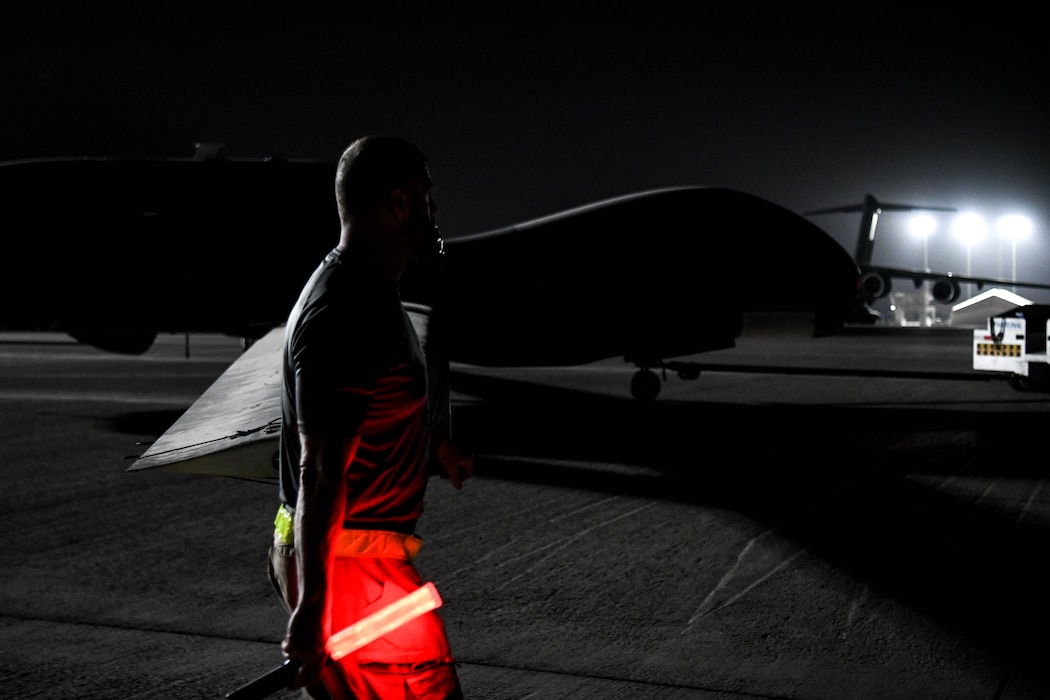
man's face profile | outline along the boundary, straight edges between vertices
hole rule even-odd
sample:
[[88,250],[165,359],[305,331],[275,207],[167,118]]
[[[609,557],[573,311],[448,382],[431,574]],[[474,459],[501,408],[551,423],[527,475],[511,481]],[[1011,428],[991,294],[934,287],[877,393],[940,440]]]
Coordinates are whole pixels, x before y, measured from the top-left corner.
[[440,232],[434,218],[437,208],[430,192],[431,183],[428,181],[416,180],[407,189],[411,199],[411,217],[404,233],[408,235],[414,258],[421,258],[440,252],[441,242]]

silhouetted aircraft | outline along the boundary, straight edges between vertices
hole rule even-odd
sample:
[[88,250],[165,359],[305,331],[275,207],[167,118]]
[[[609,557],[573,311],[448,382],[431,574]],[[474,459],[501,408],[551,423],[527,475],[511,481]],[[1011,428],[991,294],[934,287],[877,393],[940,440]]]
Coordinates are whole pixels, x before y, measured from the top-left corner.
[[160,332],[216,332],[255,340],[283,320],[303,283],[337,238],[338,218],[333,193],[334,165],[321,161],[287,161],[271,159],[177,158],[166,159],[50,158],[0,162],[0,188],[7,251],[0,259],[0,328],[60,330],[85,343],[110,351],[134,354],[146,351]]
[[980,289],[988,285],[1050,289],[1050,284],[1018,281],[998,278],[959,275],[954,273],[889,267],[872,263],[876,229],[879,215],[884,211],[956,211],[956,208],[947,207],[886,203],[878,201],[873,195],[867,194],[862,203],[804,212],[805,216],[839,213],[861,213],[861,218],[854,259],[861,271],[861,292],[865,303],[887,296],[892,292],[892,279],[909,279],[917,290],[926,280],[931,282],[930,291],[934,301],[946,304],[954,303],[961,295],[961,283],[973,283]]
[[[655,370],[670,370],[687,379],[700,375],[697,364],[674,359],[733,346],[751,314],[801,314],[813,335],[827,334],[852,321],[864,320],[858,292],[859,270],[847,252],[814,223],[769,201],[734,190],[709,187],[673,187],[619,196],[500,229],[446,239],[441,290],[450,361],[486,366],[568,366],[619,356],[639,367],[631,389],[638,398],[654,398],[661,387]],[[126,353],[144,352],[160,332],[220,332],[254,341],[284,321],[305,280],[338,238],[338,219],[333,196],[334,163],[309,161],[200,159],[104,159],[28,160],[0,164],[0,182],[13,240],[23,241],[25,253],[6,256],[0,282],[7,305],[0,327],[52,327],[99,348]],[[409,271],[402,284],[404,301],[434,306],[427,273]]]
[[847,252],[820,228],[779,206],[746,193],[714,187],[675,187],[632,193],[491,231],[446,240],[444,261],[449,354],[454,361],[485,366],[567,366],[620,356],[640,368],[632,383],[632,394],[641,399],[655,398],[661,385],[655,370],[671,370],[688,379],[700,375],[697,364],[670,359],[733,346],[748,320],[764,314],[801,315],[813,335],[832,333],[848,322],[872,321],[858,295],[859,271]]

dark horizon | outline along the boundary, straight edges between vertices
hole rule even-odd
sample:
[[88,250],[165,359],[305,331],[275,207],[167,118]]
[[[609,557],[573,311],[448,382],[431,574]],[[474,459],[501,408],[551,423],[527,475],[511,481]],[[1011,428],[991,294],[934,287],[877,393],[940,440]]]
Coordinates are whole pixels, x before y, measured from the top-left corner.
[[[418,142],[431,157],[442,228],[451,236],[489,230],[628,192],[677,185],[705,185],[738,189],[799,212],[860,202],[868,192],[883,200],[982,210],[989,217],[1020,210],[1035,221],[1035,235],[1019,249],[1018,278],[1034,281],[1050,277],[1050,145],[1044,123],[1048,92],[1044,44],[1033,18],[943,16],[915,10],[809,12],[729,10],[683,12],[659,7],[637,15],[580,8],[501,8],[500,14],[471,7],[341,10],[334,15],[263,2],[250,14],[231,8],[181,6],[181,13],[151,18],[122,15],[15,20],[3,30],[7,56],[1,158],[55,155],[171,154],[201,141],[225,143],[224,155],[335,159],[352,137],[371,132],[397,133]],[[877,262],[915,267],[922,247],[904,231],[902,215],[886,215],[880,222]],[[931,267],[962,272],[964,247],[942,230],[928,242]],[[836,214],[813,220],[852,253],[859,217]],[[992,236],[973,252],[972,273],[997,277],[1004,249]]]

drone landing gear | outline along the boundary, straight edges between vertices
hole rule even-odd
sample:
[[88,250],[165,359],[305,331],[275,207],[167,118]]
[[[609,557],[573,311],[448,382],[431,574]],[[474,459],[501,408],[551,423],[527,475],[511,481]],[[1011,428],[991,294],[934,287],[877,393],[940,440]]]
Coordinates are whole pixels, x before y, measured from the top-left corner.
[[694,380],[700,376],[700,366],[694,363],[673,361],[669,362],[658,361],[653,365],[661,370],[660,376],[648,365],[639,365],[639,369],[633,376],[631,380],[631,393],[634,398],[640,401],[652,401],[659,395],[662,381],[666,381],[668,370],[676,372],[681,379]]

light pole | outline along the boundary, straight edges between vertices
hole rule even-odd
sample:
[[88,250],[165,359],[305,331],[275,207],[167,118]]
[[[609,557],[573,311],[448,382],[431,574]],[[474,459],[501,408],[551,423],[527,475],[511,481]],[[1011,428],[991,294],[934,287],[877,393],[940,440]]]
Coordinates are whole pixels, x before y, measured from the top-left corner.
[[[909,220],[908,228],[911,233],[921,239],[923,248],[923,268],[924,272],[930,272],[928,249],[929,238],[937,228],[937,223],[933,216],[927,213],[914,214]],[[932,325],[936,319],[936,310],[932,303],[933,296],[930,290],[931,282],[925,278],[920,285],[920,297],[922,305],[922,310],[920,320],[921,325],[926,326]]]
[[[1032,221],[1025,216],[1013,214],[1001,217],[996,224],[996,228],[1000,237],[1008,239],[1011,244],[1011,282],[1017,282],[1017,259],[1016,254],[1018,241],[1027,238],[1032,232]],[[1016,284],[1012,288],[1016,293]]]
[[[966,251],[966,277],[972,276],[971,258],[972,246],[983,238],[986,230],[986,224],[983,218],[975,213],[963,213],[953,221],[953,231],[958,238],[964,242]],[[972,283],[968,283],[971,296],[972,294]]]
[[913,235],[921,238],[923,245],[923,261],[924,271],[928,272],[930,271],[928,255],[928,239],[935,231],[937,227],[936,221],[932,215],[925,213],[921,213],[912,217],[909,222],[909,229]]

